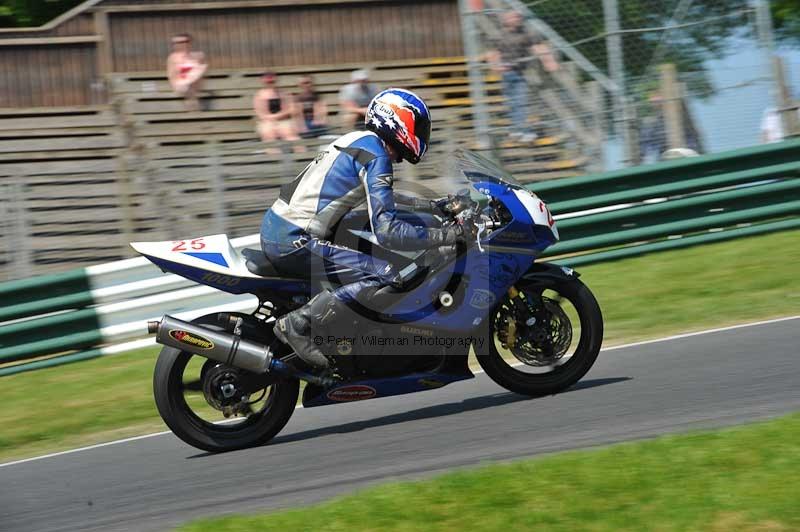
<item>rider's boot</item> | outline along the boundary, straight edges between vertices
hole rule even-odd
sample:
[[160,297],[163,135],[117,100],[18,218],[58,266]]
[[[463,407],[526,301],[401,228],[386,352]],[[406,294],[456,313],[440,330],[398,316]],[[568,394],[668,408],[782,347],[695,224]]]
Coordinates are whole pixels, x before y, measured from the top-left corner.
[[[325,377],[330,377],[331,371],[330,361],[312,339],[324,333],[324,326],[332,321],[336,315],[344,310],[344,304],[340,302],[329,291],[323,291],[312,299],[304,306],[278,319],[273,330],[279,340],[290,346],[303,361],[314,369],[315,373],[319,374]],[[318,335],[312,336],[312,326],[320,326]]]

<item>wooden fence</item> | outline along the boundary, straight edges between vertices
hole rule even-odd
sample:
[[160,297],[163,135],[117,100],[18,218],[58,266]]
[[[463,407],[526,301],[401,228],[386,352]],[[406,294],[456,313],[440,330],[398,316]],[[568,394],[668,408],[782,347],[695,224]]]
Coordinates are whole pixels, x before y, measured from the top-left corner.
[[[328,140],[320,139],[305,140],[306,152],[269,156],[255,134],[251,98],[259,82],[255,69],[218,70],[208,81],[203,111],[183,112],[181,100],[170,91],[163,72],[115,74],[112,86],[114,105],[0,111],[0,279],[18,278],[133,256],[127,242],[134,240],[163,240],[226,232],[233,237],[257,232],[263,212],[275,200],[280,185],[293,178]],[[402,85],[425,95],[434,116],[434,139],[429,156],[419,166],[398,166],[398,187],[410,184],[438,195],[454,191],[447,173],[447,157],[455,145],[475,146],[471,104],[464,57],[441,57],[424,60],[386,61],[372,71],[378,86]],[[527,180],[561,177],[580,173],[583,163],[567,145],[569,139],[555,130],[532,145],[503,144],[499,155],[501,162]],[[347,63],[333,66],[277,68],[280,84],[289,89],[295,86],[297,76],[311,72],[331,110],[330,124],[337,124],[337,91],[352,70],[365,64]],[[486,74],[486,102],[495,125],[507,123],[497,76]]]
[[463,55],[457,0],[353,0],[341,2],[326,0],[308,0],[293,2],[282,0],[177,1],[90,0],[41,28],[0,28],[0,107],[70,106],[105,103],[104,83],[110,74],[163,70],[169,49],[169,37],[179,31],[193,34],[196,48],[206,52],[211,69],[262,69],[286,66],[388,61],[392,60]]

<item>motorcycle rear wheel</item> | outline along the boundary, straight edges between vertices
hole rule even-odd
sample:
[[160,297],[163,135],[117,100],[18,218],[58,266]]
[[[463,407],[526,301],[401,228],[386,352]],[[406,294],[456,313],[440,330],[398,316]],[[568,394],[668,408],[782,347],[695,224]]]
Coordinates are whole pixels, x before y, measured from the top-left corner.
[[[479,364],[489,377],[501,386],[512,392],[533,397],[537,397],[559,393],[567,389],[576,383],[590,370],[599,353],[603,336],[603,321],[601,311],[595,297],[588,288],[579,280],[573,280],[547,288],[571,303],[579,320],[580,334],[578,343],[565,363],[554,365],[551,371],[544,373],[529,373],[524,371],[526,364],[516,360],[510,361],[507,353],[505,357],[498,348],[498,331],[496,325],[496,317],[511,300],[508,296],[498,304],[490,317],[490,334],[487,347],[477,354]],[[517,286],[521,291],[541,294],[543,290],[539,288]]]
[[[202,450],[215,453],[237,450],[264,444],[280,432],[289,420],[295,409],[299,392],[299,382],[295,379],[283,379],[270,385],[265,391],[267,399],[263,410],[241,418],[234,418],[232,423],[222,422],[210,422],[199,415],[188,403],[185,395],[184,372],[192,359],[198,356],[191,353],[165,346],[159,355],[155,368],[153,380],[154,395],[157,408],[163,420],[175,435],[188,444]],[[191,322],[217,329],[217,314],[197,318]]]

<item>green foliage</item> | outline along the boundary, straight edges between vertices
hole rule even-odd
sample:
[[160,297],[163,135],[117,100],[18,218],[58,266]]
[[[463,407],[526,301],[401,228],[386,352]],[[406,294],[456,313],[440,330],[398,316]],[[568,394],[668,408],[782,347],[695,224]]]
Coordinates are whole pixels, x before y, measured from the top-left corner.
[[800,3],[796,0],[771,0],[771,6],[775,31],[779,40],[788,45],[800,46]]
[[[713,58],[719,58],[732,51],[729,38],[746,34],[750,27],[748,15],[742,11],[748,8],[748,0],[696,0],[690,3],[673,0],[619,0],[620,23],[626,74],[633,84],[644,83],[655,76],[655,67],[662,63],[674,63],[694,94],[707,94],[711,89],[704,62]],[[608,72],[603,4],[600,0],[571,0],[567,2],[552,0],[528,0],[533,12],[571,43],[579,43],[576,48],[603,71]],[[625,32],[629,30],[683,25],[668,31]],[[690,6],[679,14],[676,10],[686,6]],[[785,0],[787,4],[796,0]]]
[[85,0],[0,0],[0,27],[24,27],[39,26],[56,17],[83,2]]

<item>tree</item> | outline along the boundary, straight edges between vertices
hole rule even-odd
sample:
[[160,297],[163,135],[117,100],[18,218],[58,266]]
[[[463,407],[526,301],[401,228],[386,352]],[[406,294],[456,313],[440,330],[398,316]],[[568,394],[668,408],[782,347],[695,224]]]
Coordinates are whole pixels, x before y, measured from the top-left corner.
[[[673,62],[692,93],[699,96],[710,95],[712,90],[705,64],[708,59],[720,58],[737,50],[730,38],[754,36],[755,31],[751,0],[619,0],[620,26],[623,31],[623,48],[626,76],[633,87],[655,86],[655,68],[659,63]],[[577,43],[576,48],[597,66],[607,72],[607,62],[604,36],[605,30],[603,4],[600,0],[527,0],[534,14],[542,19],[570,43]],[[769,0],[771,8],[776,37],[779,43],[791,46],[800,46],[800,0]],[[679,26],[666,31],[630,32],[626,30],[662,27]]]
[[772,0],[770,4],[773,18],[773,23],[778,41],[788,45],[800,46],[800,3],[796,0]]
[[0,0],[0,27],[22,27],[39,26],[56,17],[79,4],[85,0]]
[[[731,51],[730,38],[745,35],[751,30],[751,16],[748,0],[618,0],[626,75],[632,88],[652,85],[657,73],[656,67],[662,63],[674,63],[694,94],[701,95],[711,92],[710,82],[706,73],[705,62],[709,59],[722,57]],[[547,23],[570,43],[577,43],[576,48],[597,66],[607,72],[603,3],[599,0],[572,0],[568,2],[551,0],[528,1],[533,12]],[[665,31],[631,31],[666,27],[673,28]],[[782,0],[789,4],[796,4],[798,0]],[[800,8],[791,7],[800,14]]]

